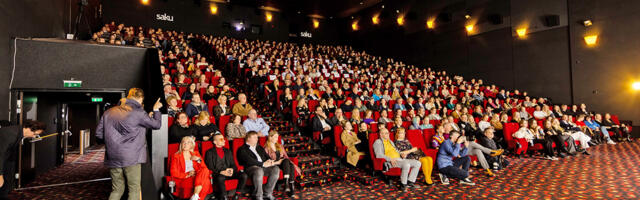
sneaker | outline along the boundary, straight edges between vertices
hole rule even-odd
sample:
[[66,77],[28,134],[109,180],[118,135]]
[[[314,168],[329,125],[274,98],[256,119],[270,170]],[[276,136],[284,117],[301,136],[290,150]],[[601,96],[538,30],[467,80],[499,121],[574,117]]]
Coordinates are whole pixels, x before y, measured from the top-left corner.
[[411,188],[417,188],[415,189],[420,188],[420,186],[415,184],[414,182],[408,182],[408,187]]
[[496,162],[493,162],[493,168],[494,170],[498,170],[499,166],[500,165]]
[[460,180],[460,184],[463,184],[473,186],[476,184],[472,182],[469,178],[464,178],[466,179]]
[[552,158],[552,160],[559,160],[559,158],[554,156],[550,158]]
[[554,159],[550,156],[545,156],[544,159],[551,160],[552,160]]
[[438,173],[438,175],[442,184],[445,185],[449,185],[449,181],[447,177],[441,173]]
[[607,144],[610,144],[615,145],[616,144],[613,140],[609,140],[608,142],[607,140]]

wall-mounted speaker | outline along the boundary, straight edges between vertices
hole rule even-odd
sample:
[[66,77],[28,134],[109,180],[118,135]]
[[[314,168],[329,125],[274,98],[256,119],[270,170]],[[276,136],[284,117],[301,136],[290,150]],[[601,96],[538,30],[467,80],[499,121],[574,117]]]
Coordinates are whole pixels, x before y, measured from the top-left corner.
[[558,26],[559,24],[559,15],[548,15],[544,17],[544,25],[547,27],[551,27]]
[[437,16],[436,20],[441,23],[446,23],[451,21],[451,13],[441,13]]
[[495,25],[498,25],[503,23],[503,19],[502,15],[498,14],[490,14],[492,15],[488,15],[488,18],[489,22],[490,22]]

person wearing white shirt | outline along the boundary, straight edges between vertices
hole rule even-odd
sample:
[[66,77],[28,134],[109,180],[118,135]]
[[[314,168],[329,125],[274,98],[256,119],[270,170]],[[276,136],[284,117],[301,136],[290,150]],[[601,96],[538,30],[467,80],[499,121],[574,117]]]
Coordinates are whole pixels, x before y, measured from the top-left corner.
[[478,124],[478,128],[482,131],[484,132],[485,129],[491,127],[492,127],[492,126],[489,121],[489,117],[488,115],[484,115],[482,118],[482,119]]

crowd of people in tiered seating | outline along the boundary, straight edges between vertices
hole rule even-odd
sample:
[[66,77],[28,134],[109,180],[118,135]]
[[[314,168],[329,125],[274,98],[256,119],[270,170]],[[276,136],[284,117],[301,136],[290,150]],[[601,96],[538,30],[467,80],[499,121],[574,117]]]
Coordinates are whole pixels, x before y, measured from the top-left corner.
[[[607,113],[597,113],[588,109],[586,105],[558,105],[545,98],[535,98],[517,90],[510,91],[486,84],[480,79],[465,80],[462,76],[452,76],[443,71],[435,71],[430,68],[420,68],[387,58],[370,55],[347,46],[329,46],[239,39],[180,33],[158,29],[133,28],[111,23],[95,34],[93,40],[100,43],[133,45],[158,48],[161,60],[165,94],[169,115],[176,118],[169,134],[171,142],[179,142],[186,136],[195,136],[197,141],[207,141],[224,136],[230,141],[239,138],[247,138],[243,157],[251,157],[258,160],[240,162],[245,168],[258,165],[267,174],[275,172],[268,167],[279,164],[274,161],[287,155],[280,147],[281,157],[247,142],[254,136],[270,136],[269,127],[247,100],[247,96],[231,87],[222,76],[221,63],[229,64],[231,73],[245,79],[248,91],[255,91],[285,118],[295,123],[301,132],[310,136],[325,147],[322,153],[343,156],[349,165],[389,173],[399,167],[402,188],[419,187],[414,183],[421,168],[427,184],[432,185],[431,174],[434,163],[442,184],[449,184],[449,178],[459,179],[461,184],[475,185],[468,177],[470,165],[477,165],[489,176],[495,176],[494,171],[506,167],[509,163],[503,154],[506,148],[519,158],[540,154],[543,158],[552,160],[581,153],[589,155],[588,148],[593,145],[629,141],[630,126],[620,123],[616,117]],[[191,48],[191,43],[207,46],[206,58]],[[237,178],[234,170],[223,175]],[[256,189],[253,194],[261,197],[262,189]],[[384,168],[375,167],[381,158]],[[267,196],[271,195],[271,188],[265,190]],[[273,188],[272,181],[265,185]],[[211,122],[218,122],[220,129]]]

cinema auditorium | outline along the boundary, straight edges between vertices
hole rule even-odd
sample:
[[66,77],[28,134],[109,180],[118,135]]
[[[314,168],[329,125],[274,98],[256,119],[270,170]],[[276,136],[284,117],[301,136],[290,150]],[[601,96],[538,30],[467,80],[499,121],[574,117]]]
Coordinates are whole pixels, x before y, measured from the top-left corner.
[[0,199],[77,200],[167,200],[388,199],[640,199],[640,61],[640,0],[157,0],[0,0]]

